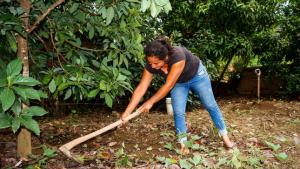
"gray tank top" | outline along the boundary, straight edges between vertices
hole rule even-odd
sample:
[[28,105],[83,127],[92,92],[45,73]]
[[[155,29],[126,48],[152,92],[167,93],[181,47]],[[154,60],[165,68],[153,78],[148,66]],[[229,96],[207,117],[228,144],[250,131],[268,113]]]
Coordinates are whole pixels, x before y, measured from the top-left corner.
[[[186,82],[191,79],[196,75],[200,63],[200,59],[197,56],[193,55],[190,51],[185,48],[186,47],[175,46],[173,49],[172,55],[170,56],[167,62],[168,62],[168,72],[169,72],[173,64],[174,64],[182,60],[185,60],[185,66],[182,72],[177,81],[177,83],[181,83]],[[145,67],[147,71],[148,71],[153,74],[160,74],[164,76],[166,79],[167,75],[161,70],[153,69],[149,63],[147,63]]]

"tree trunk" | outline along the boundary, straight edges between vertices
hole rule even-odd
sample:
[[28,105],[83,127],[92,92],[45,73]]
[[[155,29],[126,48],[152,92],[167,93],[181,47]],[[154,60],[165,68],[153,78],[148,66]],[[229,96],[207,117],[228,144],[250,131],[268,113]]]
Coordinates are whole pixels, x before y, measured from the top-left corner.
[[[26,129],[22,127],[17,137],[17,151],[20,158],[24,158],[27,159],[28,155],[32,154],[31,137],[31,133]],[[23,76],[29,77],[29,70],[28,51],[28,47],[27,34],[25,38],[17,34],[18,52],[17,50],[18,57],[22,60],[23,66]],[[29,16],[31,5],[30,0],[19,0],[20,6],[24,9],[24,13],[22,17],[23,25],[26,31],[29,27]],[[23,104],[23,108],[24,108],[28,105]]]
[[221,74],[214,88],[215,91],[217,91],[218,87],[221,82],[221,80],[222,80],[225,73],[228,67],[234,56],[235,55],[232,55],[227,62],[222,72],[221,73]]

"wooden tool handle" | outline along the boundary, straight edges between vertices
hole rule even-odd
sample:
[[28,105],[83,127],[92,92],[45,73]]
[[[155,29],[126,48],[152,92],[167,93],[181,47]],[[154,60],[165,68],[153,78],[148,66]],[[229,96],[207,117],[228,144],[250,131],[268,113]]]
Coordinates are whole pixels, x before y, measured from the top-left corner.
[[[71,158],[73,158],[70,152],[71,149],[76,146],[88,140],[97,136],[110,130],[115,128],[123,123],[121,119],[105,127],[91,133],[87,135],[80,137],[69,142],[61,146],[59,149],[61,151],[66,155]],[[127,121],[139,115],[142,112],[136,111],[135,112],[126,117],[125,120]]]

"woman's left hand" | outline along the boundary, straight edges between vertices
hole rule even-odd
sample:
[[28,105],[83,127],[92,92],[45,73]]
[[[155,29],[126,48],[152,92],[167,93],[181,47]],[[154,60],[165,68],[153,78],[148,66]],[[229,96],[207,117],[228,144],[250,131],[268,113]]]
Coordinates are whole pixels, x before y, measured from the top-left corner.
[[138,111],[146,113],[148,113],[150,109],[151,109],[153,105],[152,101],[149,100],[144,103],[143,104],[143,105],[138,108]]

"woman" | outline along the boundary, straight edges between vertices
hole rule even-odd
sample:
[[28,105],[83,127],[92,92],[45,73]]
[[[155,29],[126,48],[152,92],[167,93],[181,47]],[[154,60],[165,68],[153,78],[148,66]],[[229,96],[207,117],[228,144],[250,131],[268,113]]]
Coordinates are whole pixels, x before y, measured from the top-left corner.
[[[191,90],[198,95],[203,105],[209,113],[212,120],[215,126],[219,131],[227,148],[232,148],[235,144],[230,141],[222,115],[214,97],[208,73],[199,58],[194,55],[184,47],[174,46],[174,47],[168,44],[165,38],[161,38],[148,43],[144,49],[145,57],[147,62],[140,82],[134,91],[131,99],[125,111],[120,118],[124,121],[127,116],[135,109],[139,102],[146,92],[152,80],[154,74],[161,74],[166,78],[166,82],[161,87],[155,94],[138,108],[139,111],[144,112],[149,112],[153,105],[161,99],[162,99],[170,92],[172,100],[172,105],[174,112],[174,117],[176,133],[177,135],[182,134],[187,132],[187,129],[185,121],[185,110],[189,91]],[[184,142],[186,141],[186,137],[178,140],[181,144],[183,152],[184,150]]]

